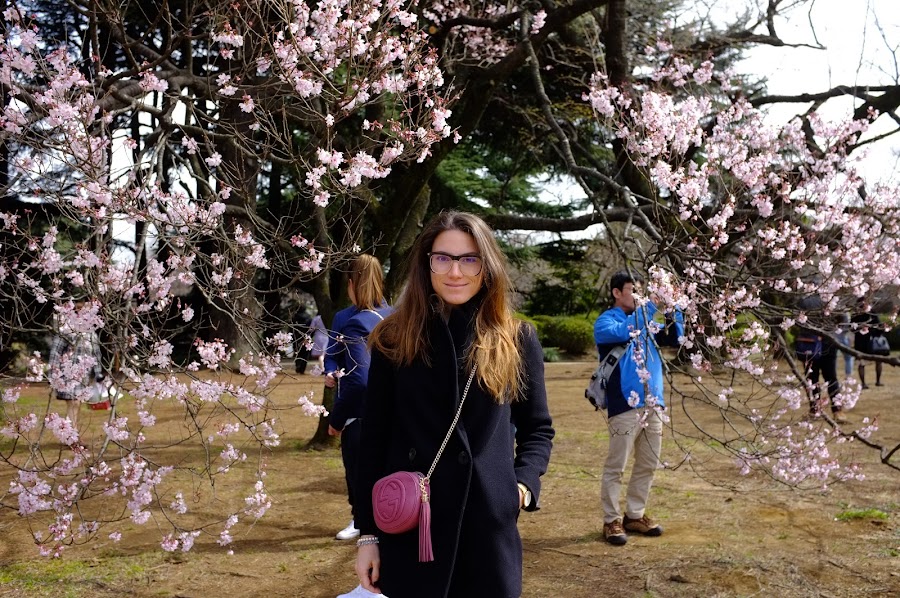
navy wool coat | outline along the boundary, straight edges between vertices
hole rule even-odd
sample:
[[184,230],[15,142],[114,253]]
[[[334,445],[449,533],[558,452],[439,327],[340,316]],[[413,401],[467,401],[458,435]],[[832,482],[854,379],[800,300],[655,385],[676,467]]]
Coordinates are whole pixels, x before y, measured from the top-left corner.
[[517,402],[500,405],[474,381],[465,402],[459,422],[431,478],[431,526],[434,562],[418,563],[418,529],[402,534],[386,534],[377,529],[372,514],[371,492],[375,482],[386,474],[404,470],[426,473],[452,421],[471,369],[465,368],[465,348],[471,340],[477,299],[451,312],[448,321],[434,315],[428,323],[431,365],[419,359],[407,367],[396,367],[377,351],[373,351],[361,435],[356,524],[363,534],[375,534],[380,540],[381,572],[377,585],[389,598],[516,598],[521,595],[522,569],[522,545],[517,526],[519,498],[517,482],[525,484],[534,494],[530,511],[539,508],[540,476],[547,470],[554,433],[546,399],[542,351],[533,327],[522,325],[519,341],[525,377],[523,391]]

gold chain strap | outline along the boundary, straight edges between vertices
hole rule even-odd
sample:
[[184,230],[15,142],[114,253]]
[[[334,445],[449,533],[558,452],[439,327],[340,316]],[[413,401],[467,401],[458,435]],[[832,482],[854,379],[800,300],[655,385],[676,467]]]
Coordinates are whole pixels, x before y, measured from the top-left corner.
[[475,375],[477,367],[477,362],[472,369],[460,401],[460,404],[449,429],[440,447],[434,460],[425,477],[421,479],[419,484],[422,495],[422,502],[428,502],[429,498],[425,487],[430,483],[430,478],[451,436],[453,431],[457,424],[460,416],[463,405]]

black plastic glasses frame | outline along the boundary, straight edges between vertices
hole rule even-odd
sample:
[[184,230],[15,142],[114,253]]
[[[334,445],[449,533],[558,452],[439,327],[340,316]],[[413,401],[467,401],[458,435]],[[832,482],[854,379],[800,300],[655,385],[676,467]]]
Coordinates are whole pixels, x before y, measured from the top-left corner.
[[[429,266],[431,271],[436,274],[447,274],[452,268],[452,261],[458,262],[461,273],[467,276],[476,276],[481,273],[483,266],[483,261],[480,255],[474,254],[454,255],[442,252],[428,252],[429,262]],[[445,271],[439,271],[434,267],[433,256],[442,256],[451,260],[450,264]],[[477,262],[463,262],[461,260],[467,258],[474,258]],[[473,272],[468,271],[472,265],[477,265],[477,270]]]

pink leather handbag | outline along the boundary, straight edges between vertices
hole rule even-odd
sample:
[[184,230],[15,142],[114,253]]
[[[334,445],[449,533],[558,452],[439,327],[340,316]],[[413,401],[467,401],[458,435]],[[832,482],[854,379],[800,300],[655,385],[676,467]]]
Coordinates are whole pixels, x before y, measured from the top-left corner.
[[395,534],[403,533],[415,528],[419,522],[421,505],[428,502],[429,498],[428,494],[429,490],[424,474],[418,472],[400,471],[389,475],[378,480],[373,489],[373,506],[376,523],[383,532]]
[[430,479],[457,423],[465,400],[477,369],[477,363],[472,369],[460,401],[459,408],[427,474],[417,472],[401,471],[390,474],[380,479],[375,483],[372,493],[374,520],[379,529],[386,533],[396,534],[408,532],[418,526],[419,530],[419,562],[430,562],[434,560],[431,538]]

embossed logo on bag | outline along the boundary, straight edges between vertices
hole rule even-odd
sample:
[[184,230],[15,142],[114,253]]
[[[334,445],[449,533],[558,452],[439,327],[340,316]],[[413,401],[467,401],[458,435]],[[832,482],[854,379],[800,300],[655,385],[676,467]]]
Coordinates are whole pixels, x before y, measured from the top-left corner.
[[391,480],[383,486],[379,498],[379,510],[382,517],[386,520],[391,521],[395,520],[401,509],[403,498],[403,489],[399,482],[395,480]]

